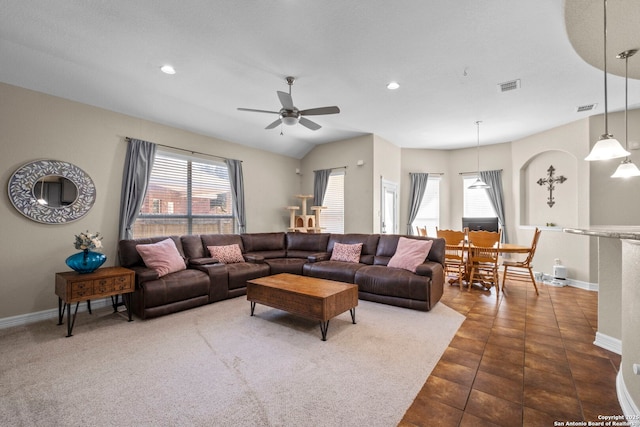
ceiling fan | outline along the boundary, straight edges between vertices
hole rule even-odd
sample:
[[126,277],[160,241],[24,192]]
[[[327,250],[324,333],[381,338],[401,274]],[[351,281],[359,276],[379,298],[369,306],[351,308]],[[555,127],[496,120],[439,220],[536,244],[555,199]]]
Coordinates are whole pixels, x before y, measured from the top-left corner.
[[320,125],[304,117],[305,116],[336,114],[341,110],[336,106],[332,106],[300,110],[294,106],[291,94],[291,88],[296,78],[288,76],[286,80],[289,86],[289,93],[276,91],[282,107],[279,111],[259,110],[260,109],[238,108],[238,110],[243,111],[278,114],[279,118],[267,126],[265,129],[272,129],[283,123],[287,125],[295,125],[297,122],[313,131],[320,129]]

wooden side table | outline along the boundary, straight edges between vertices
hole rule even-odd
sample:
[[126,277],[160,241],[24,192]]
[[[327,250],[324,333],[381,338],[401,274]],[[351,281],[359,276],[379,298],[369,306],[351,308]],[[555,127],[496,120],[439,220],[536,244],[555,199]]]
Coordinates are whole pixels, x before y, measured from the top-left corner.
[[[65,310],[67,314],[67,337],[72,336],[72,331],[80,302],[103,297],[122,295],[127,307],[128,320],[132,322],[131,307],[131,295],[135,287],[135,271],[121,267],[104,267],[90,273],[82,274],[72,271],[56,273],[55,293],[59,298],[59,324],[61,326]],[[73,302],[77,303],[71,320],[71,306]]]

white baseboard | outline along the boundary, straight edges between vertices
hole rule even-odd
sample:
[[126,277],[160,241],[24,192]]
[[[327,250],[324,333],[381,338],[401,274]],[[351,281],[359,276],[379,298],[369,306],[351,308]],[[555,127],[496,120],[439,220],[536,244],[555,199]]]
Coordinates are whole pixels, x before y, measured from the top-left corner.
[[[596,283],[591,283],[569,278],[568,278],[564,280],[558,280],[558,282],[562,282],[567,286],[575,287],[581,289],[592,291],[598,291],[600,286]],[[554,277],[550,274],[538,272],[534,272],[534,274],[542,274],[542,279],[543,283],[552,285],[550,282],[554,281]]]
[[[8,317],[0,319],[0,329],[3,329],[16,326],[21,326],[58,317],[58,308],[31,313]],[[111,306],[111,298],[102,298],[91,301],[92,310],[101,308]],[[87,304],[83,301],[78,308],[78,312],[87,311]],[[75,304],[71,304],[72,310],[75,310]]]
[[616,387],[618,400],[622,410],[627,420],[631,421],[631,425],[636,425],[635,422],[640,419],[640,411],[635,403],[631,397],[625,385],[621,370],[619,370],[616,379]]
[[622,344],[620,339],[617,339],[601,333],[596,331],[596,336],[594,344],[600,347],[615,353],[621,355],[622,350],[621,346]]

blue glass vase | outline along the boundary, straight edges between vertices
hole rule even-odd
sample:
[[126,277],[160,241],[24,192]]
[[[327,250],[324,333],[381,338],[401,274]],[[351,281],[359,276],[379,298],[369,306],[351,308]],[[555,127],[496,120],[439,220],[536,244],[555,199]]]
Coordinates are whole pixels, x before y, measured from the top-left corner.
[[79,252],[68,257],[65,262],[72,269],[80,273],[91,273],[100,267],[106,260],[106,256],[101,253],[91,251],[86,249],[81,252]]

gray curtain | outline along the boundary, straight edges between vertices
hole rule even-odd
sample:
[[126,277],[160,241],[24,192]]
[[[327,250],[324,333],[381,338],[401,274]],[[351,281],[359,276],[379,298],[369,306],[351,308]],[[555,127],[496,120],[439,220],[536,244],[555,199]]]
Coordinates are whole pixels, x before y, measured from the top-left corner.
[[316,206],[322,206],[322,205],[327,188],[330,175],[331,175],[332,169],[327,169],[321,170],[314,171],[314,194],[313,205]]
[[486,190],[502,227],[502,233],[501,242],[504,243],[508,242],[506,225],[505,220],[504,195],[502,181],[502,170],[493,170],[489,171],[479,171],[481,180],[490,185],[490,188]]
[[246,232],[246,217],[244,193],[244,188],[242,167],[242,163],[240,160],[226,159],[225,162],[228,168],[230,183],[233,196],[233,206],[239,233],[243,233]]
[[132,228],[138,215],[145,197],[149,180],[155,157],[157,146],[153,143],[136,139],[130,139],[128,145],[124,167],[121,195],[121,201],[119,223],[119,239],[133,239]]
[[411,235],[415,234],[415,230],[413,230],[412,224],[418,213],[427,185],[428,177],[428,173],[410,173],[410,183],[409,206],[409,214],[407,226],[407,235]]

